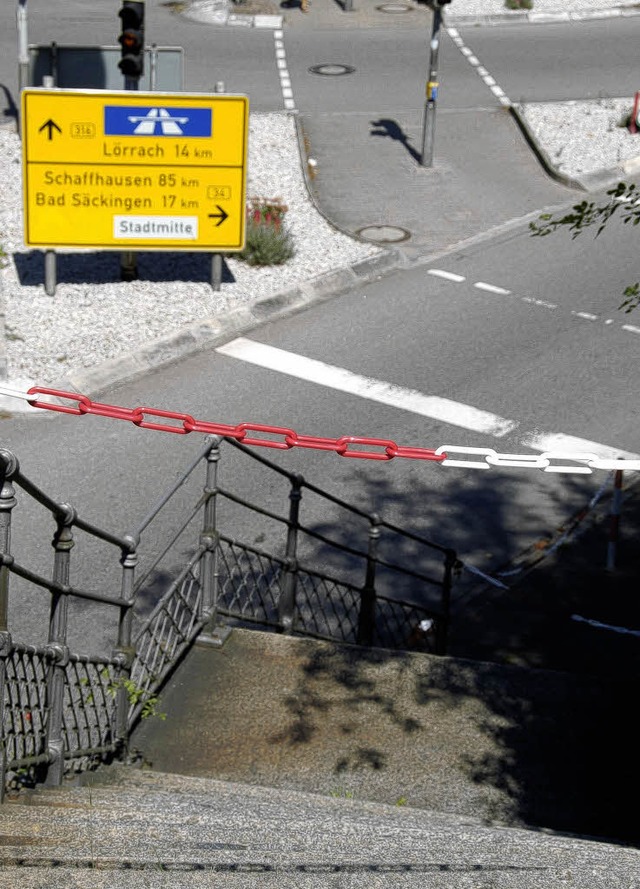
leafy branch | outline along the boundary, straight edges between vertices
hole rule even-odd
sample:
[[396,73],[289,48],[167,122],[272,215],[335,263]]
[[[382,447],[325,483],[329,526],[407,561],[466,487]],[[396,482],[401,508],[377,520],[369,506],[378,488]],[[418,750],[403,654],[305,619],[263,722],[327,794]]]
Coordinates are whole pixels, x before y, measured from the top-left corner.
[[[595,237],[600,235],[616,212],[624,224],[640,225],[640,191],[635,184],[620,183],[606,193],[610,200],[598,206],[594,201],[585,200],[573,206],[570,212],[556,217],[548,213],[542,214],[537,222],[532,222],[528,225],[533,236],[543,237],[555,232],[561,227],[568,227],[574,240],[587,228],[597,226]],[[619,308],[629,313],[640,304],[640,281],[626,287],[623,293],[624,299]]]

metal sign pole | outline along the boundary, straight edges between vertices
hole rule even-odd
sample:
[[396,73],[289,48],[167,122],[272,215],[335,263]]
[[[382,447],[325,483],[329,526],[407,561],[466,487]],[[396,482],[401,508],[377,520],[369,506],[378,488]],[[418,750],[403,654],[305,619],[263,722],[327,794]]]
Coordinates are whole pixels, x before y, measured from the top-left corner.
[[[222,253],[213,253],[211,260],[211,288],[216,292],[221,290],[222,276]],[[218,81],[215,85],[214,91],[217,95],[225,92],[225,85],[223,81]]]
[[18,58],[18,85],[20,91],[30,85],[29,80],[29,63],[28,40],[27,9],[27,0],[18,0],[17,13]]
[[426,88],[426,99],[423,126],[421,161],[421,166],[431,167],[433,163],[433,155],[437,96],[438,88],[438,64],[439,34],[442,17],[441,8],[437,2],[433,10],[432,34],[430,44],[430,59],[429,76]]

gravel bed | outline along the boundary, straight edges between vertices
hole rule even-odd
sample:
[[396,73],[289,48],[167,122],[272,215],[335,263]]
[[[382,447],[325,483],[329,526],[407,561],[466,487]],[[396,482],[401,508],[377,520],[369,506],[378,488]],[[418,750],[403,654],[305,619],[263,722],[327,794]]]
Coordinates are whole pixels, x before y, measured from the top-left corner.
[[380,252],[380,248],[351,238],[332,228],[311,203],[301,170],[294,119],[288,113],[250,114],[247,197],[281,198],[289,208],[286,218],[296,249],[294,258],[282,266],[254,268],[230,255],[226,258],[221,291],[211,289],[211,257],[203,253],[138,253],[140,280],[128,284],[119,280],[120,251],[58,253],[58,285],[52,298],[43,289],[44,253],[23,248],[20,141],[14,132],[0,129],[0,164],[4,171],[0,215],[0,244],[10,259],[0,274],[5,306],[6,350],[9,384],[51,384],[71,373],[132,352],[143,343],[167,336],[192,323],[217,316],[333,270],[350,265]]
[[610,169],[640,155],[640,134],[631,134],[628,129],[620,124],[624,117],[632,112],[634,99],[630,97],[556,103],[531,103],[522,106],[522,114],[536,140],[558,172],[571,177],[575,177],[605,169]]
[[[531,12],[538,14],[582,13],[588,13],[638,7],[637,0],[534,0]],[[514,17],[523,14],[521,12],[507,10],[504,0],[453,0],[444,14],[446,15],[449,11],[451,16],[492,16],[513,13]]]

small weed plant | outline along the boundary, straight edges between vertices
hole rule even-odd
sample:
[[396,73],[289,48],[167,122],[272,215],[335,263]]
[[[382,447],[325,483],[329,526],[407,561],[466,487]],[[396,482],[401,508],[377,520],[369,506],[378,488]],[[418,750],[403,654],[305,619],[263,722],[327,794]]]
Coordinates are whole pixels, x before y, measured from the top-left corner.
[[532,9],[534,4],[532,0],[505,0],[505,8],[512,10],[528,10]]
[[283,264],[293,257],[295,253],[291,236],[284,223],[284,219],[288,208],[279,198],[273,199],[254,197],[248,202],[247,211],[245,248],[236,256],[248,264],[254,266],[267,266]]

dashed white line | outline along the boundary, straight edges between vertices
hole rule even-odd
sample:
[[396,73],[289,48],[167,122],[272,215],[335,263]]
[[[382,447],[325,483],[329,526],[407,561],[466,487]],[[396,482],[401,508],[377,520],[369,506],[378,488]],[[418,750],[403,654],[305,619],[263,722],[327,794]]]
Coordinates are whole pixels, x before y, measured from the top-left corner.
[[542,300],[536,298],[528,297],[521,297],[522,301],[526,303],[551,309],[555,309],[558,308],[557,304],[552,303]]
[[598,321],[598,316],[590,313],[577,311],[572,311],[572,314],[577,317],[581,318],[585,320],[594,321]]
[[279,74],[284,107],[286,110],[295,111],[295,103],[291,86],[291,81],[287,66],[286,57],[286,53],[284,45],[284,31],[277,28],[274,32],[274,45],[276,66]]
[[632,333],[639,334],[640,334],[640,328],[636,327],[632,325],[622,325],[622,329]]
[[482,281],[477,281],[479,282],[475,282],[473,286],[478,289],[488,292],[494,293],[500,295],[510,295],[511,291]]
[[439,269],[428,269],[426,273],[434,276],[443,278],[458,283],[465,281],[466,279],[465,277],[454,273]]
[[461,53],[474,68],[483,81],[500,102],[501,106],[510,106],[511,102],[507,95],[498,87],[497,82],[491,75],[487,69],[481,64],[479,59],[475,56],[470,48],[466,46],[458,31],[454,28],[446,28],[447,33]]

